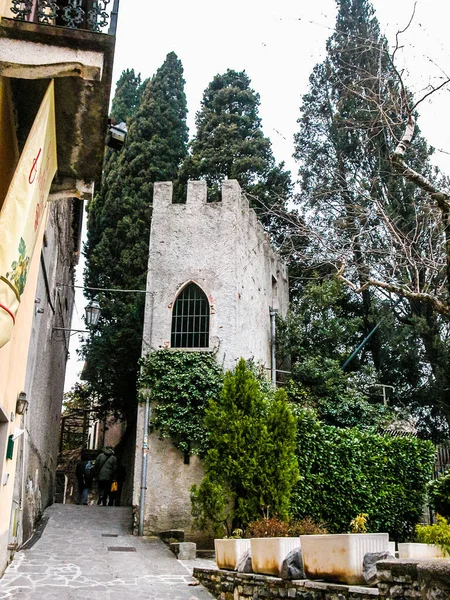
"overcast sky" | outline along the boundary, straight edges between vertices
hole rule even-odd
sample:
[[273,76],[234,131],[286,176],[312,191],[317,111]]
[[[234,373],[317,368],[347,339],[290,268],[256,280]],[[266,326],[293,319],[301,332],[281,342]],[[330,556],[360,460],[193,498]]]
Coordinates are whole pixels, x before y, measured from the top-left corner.
[[[215,75],[230,69],[246,71],[261,99],[260,114],[265,135],[271,139],[276,160],[284,161],[295,177],[296,166],[292,158],[294,134],[302,95],[308,90],[308,79],[313,67],[325,57],[325,42],[334,30],[336,14],[335,0],[227,0],[226,4],[207,0],[167,0],[155,3],[144,0],[122,0],[120,7],[114,68],[113,87],[124,68],[134,68],[144,79],[153,75],[170,51],[175,51],[183,64],[189,113],[188,125],[193,136],[195,113],[199,110],[203,91]],[[400,36],[401,49],[397,54],[397,63],[404,71],[405,83],[419,98],[430,83],[437,84],[450,72],[450,46],[448,31],[450,16],[450,0],[417,0],[415,17],[408,31]],[[435,161],[450,176],[450,128],[447,124],[445,110],[449,103],[449,87],[431,97],[420,105],[419,126],[430,144],[436,148]],[[393,47],[397,31],[407,26],[413,11],[415,0],[372,0],[383,33]],[[77,380],[83,363],[76,363],[75,343],[79,336],[72,336],[71,359],[68,366],[65,389],[69,390]],[[78,293],[72,328],[84,328],[78,319],[83,313],[83,301]],[[80,281],[82,266],[77,270]]]

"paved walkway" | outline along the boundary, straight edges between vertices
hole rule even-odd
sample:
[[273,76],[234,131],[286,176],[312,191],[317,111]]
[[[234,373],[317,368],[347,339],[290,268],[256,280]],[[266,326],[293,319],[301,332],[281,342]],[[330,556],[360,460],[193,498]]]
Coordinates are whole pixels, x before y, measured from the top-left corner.
[[[35,600],[208,600],[213,598],[202,586],[198,585],[191,575],[193,566],[213,566],[212,561],[198,559],[194,561],[178,561],[166,545],[156,538],[140,538],[129,534],[131,523],[131,509],[123,507],[83,506],[55,504],[44,512],[49,519],[41,538],[29,549],[17,553],[0,581],[0,599]],[[129,552],[123,548],[136,549]]]

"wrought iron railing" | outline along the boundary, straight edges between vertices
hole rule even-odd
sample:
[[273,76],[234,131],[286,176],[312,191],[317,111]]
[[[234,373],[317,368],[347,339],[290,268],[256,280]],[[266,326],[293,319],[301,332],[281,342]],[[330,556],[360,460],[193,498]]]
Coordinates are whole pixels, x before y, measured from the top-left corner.
[[11,0],[11,12],[17,20],[65,27],[75,29],[81,29],[99,32],[115,34],[115,27],[118,5],[118,0],[113,0],[113,6],[109,6],[112,0]]

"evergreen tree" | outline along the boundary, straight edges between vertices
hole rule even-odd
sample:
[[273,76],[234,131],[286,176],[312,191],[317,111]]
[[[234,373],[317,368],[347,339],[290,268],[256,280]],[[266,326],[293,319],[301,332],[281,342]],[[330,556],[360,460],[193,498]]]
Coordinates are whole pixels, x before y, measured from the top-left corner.
[[296,421],[286,401],[285,391],[278,389],[271,399],[264,394],[258,381],[242,358],[233,373],[229,371],[225,376],[224,385],[220,400],[209,402],[205,415],[205,423],[209,436],[209,449],[205,458],[206,474],[200,485],[192,488],[193,513],[201,526],[212,524],[219,533],[224,526],[229,533],[236,528],[245,528],[249,522],[263,516],[270,506],[270,513],[284,519],[288,516],[290,493],[298,477],[295,455]]
[[[359,313],[362,319],[361,339],[369,334],[387,310],[398,318],[397,327],[378,329],[366,345],[382,383],[396,384],[398,374],[406,364],[396,359],[397,375],[388,359],[387,346],[392,350],[400,324],[408,328],[409,335],[403,335],[410,345],[404,354],[406,363],[412,359],[421,375],[409,389],[409,397],[424,400],[431,410],[444,403],[448,406],[441,414],[445,415],[450,405],[445,396],[450,381],[449,352],[441,337],[446,325],[429,307],[405,300],[399,302],[387,292],[384,300],[367,285],[372,275],[383,273],[386,281],[395,276],[414,289],[428,277],[432,287],[439,285],[438,277],[426,266],[428,253],[438,252],[440,231],[435,225],[425,193],[398,176],[391,165],[390,156],[403,132],[403,113],[405,96],[390,57],[386,40],[380,33],[378,22],[369,0],[337,0],[338,12],[335,31],[327,43],[327,58],[316,66],[310,78],[310,90],[303,98],[299,131],[295,137],[295,157],[300,163],[301,192],[298,199],[304,215],[316,232],[310,253],[312,263],[334,265],[336,270],[345,269],[347,279],[358,289],[362,289]],[[418,131],[409,149],[411,166],[427,176],[433,175],[429,159],[431,151]],[[425,383],[435,400],[426,400],[420,392]],[[412,252],[401,260],[402,240]]]
[[275,205],[284,208],[287,199],[291,193],[291,184],[290,173],[284,170],[284,163],[276,165],[271,148],[270,140],[264,136],[258,111],[260,101],[259,96],[250,86],[251,82],[245,71],[239,72],[228,70],[223,74],[216,75],[204,93],[200,111],[196,115],[196,134],[190,145],[191,152],[184,162],[180,174],[180,180],[185,183],[190,179],[203,179],[207,181],[211,199],[218,199],[221,181],[225,179],[236,179],[250,198],[252,204],[265,223],[269,223],[268,211]]
[[[87,254],[88,262],[85,279],[87,285],[92,287],[145,290],[147,268],[153,182],[176,179],[180,163],[186,153],[187,136],[185,95],[182,64],[173,51],[143,89],[139,105],[129,120],[129,131],[126,145],[116,161],[109,175],[103,205],[92,206],[91,219],[100,224],[101,234],[95,246],[90,246]],[[132,419],[136,405],[136,385],[139,359],[141,351],[145,294],[103,292],[101,296],[102,317],[98,328],[100,335],[92,335],[85,349],[86,362],[85,375],[104,409]],[[121,111],[122,101],[116,104]]]
[[[121,155],[116,151],[106,147],[103,165],[102,179],[100,187],[88,207],[88,231],[87,242],[85,246],[85,255],[89,261],[91,253],[101,239],[103,230],[100,217],[108,194],[108,190],[117,174],[117,167],[116,162]],[[135,75],[134,69],[126,69],[122,73],[117,83],[114,97],[112,101],[111,120],[116,123],[124,122],[128,123],[130,119],[133,115],[139,102],[142,89],[140,75]]]

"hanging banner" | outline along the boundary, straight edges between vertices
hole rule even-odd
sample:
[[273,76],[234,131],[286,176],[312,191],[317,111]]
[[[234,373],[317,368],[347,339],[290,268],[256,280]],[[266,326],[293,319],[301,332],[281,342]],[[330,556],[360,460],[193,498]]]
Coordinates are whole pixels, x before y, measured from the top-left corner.
[[39,235],[42,235],[42,224],[51,184],[57,168],[55,114],[54,99],[54,85],[52,80],[46,92],[22,153],[0,213],[0,348],[6,344],[11,337],[16,316],[25,287],[29,268],[35,245]]

